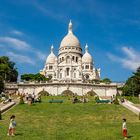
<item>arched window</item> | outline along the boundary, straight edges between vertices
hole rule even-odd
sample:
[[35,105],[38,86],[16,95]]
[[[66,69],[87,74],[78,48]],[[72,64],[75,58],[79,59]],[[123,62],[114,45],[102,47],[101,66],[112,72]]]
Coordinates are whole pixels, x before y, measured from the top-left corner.
[[68,68],[66,68],[66,73],[68,77],[69,75],[69,73],[70,69]]
[[66,59],[66,63],[70,63],[70,56],[67,56]]
[[62,79],[62,73],[60,73],[60,79]]
[[85,77],[88,81],[89,78],[89,75],[87,74],[86,73]]
[[74,78],[76,78],[76,73],[74,73]]
[[87,66],[84,68],[89,69],[89,65],[85,65]]
[[49,66],[49,70],[53,69],[53,66]]
[[74,61],[74,56],[72,56],[72,60]]
[[78,62],[78,57],[76,57],[76,62]]

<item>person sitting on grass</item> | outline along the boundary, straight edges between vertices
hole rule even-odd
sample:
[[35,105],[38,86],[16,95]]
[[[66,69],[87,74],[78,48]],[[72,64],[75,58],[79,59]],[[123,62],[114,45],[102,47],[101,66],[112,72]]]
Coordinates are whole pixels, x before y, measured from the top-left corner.
[[126,119],[124,117],[123,121],[122,128],[124,139],[127,139],[127,132]]
[[11,136],[9,135],[15,136],[15,131],[16,123],[14,119],[15,119],[15,115],[12,115],[10,118],[10,122],[8,130],[8,134],[6,135]]

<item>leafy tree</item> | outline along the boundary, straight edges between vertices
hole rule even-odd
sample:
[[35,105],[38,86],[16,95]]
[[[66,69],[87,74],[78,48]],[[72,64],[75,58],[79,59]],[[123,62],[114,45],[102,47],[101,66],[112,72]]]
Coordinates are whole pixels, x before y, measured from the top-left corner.
[[49,79],[47,78],[43,75],[39,73],[38,73],[34,75],[34,80],[37,81],[47,81]]
[[47,81],[50,79],[48,78],[47,78],[43,75],[39,73],[35,74],[25,74],[21,75],[21,80],[26,81],[39,81],[37,82],[42,81]]
[[4,88],[4,84],[2,76],[0,76],[0,94],[2,92]]
[[133,72],[133,75],[129,78],[128,79],[125,84],[123,88],[123,95],[128,96],[138,96],[140,93],[140,66],[134,74]]
[[7,56],[3,56],[1,57],[0,58],[0,76],[2,76],[3,80],[10,82],[16,82],[17,81],[18,73],[17,69],[15,67],[15,63],[11,61],[10,60]]
[[114,104],[118,105],[119,103],[117,96],[116,95],[114,102]]
[[112,82],[109,78],[105,78],[100,81],[107,84],[110,84]]
[[15,63],[11,61],[10,61],[9,57],[5,56],[1,56],[0,59],[0,93],[3,91],[4,87],[4,82],[16,82],[17,81],[18,73],[17,69],[15,67]]
[[25,74],[21,75],[21,80],[26,81],[34,81],[34,74]]

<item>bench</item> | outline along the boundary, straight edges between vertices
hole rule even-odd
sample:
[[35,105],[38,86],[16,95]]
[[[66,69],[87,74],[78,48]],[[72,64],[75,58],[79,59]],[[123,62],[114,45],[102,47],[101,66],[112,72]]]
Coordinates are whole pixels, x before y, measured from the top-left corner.
[[96,100],[96,103],[110,103],[112,101],[108,100]]
[[49,100],[49,103],[63,103],[63,100]]

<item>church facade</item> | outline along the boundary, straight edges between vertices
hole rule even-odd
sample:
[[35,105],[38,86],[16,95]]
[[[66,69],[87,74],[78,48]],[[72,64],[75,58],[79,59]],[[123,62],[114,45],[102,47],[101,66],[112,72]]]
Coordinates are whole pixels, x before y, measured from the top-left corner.
[[40,71],[41,74],[47,77],[51,76],[52,78],[52,82],[56,82],[77,83],[82,83],[86,80],[100,79],[100,69],[96,69],[94,65],[93,59],[89,52],[88,51],[88,45],[86,44],[85,48],[85,52],[83,55],[82,50],[79,40],[73,33],[72,28],[72,24],[71,20],[68,26],[68,31],[67,35],[63,38],[60,44],[59,51],[58,55],[56,56],[54,53],[54,48],[55,47],[51,46],[51,51],[49,55],[46,60],[44,68],[41,70]]

